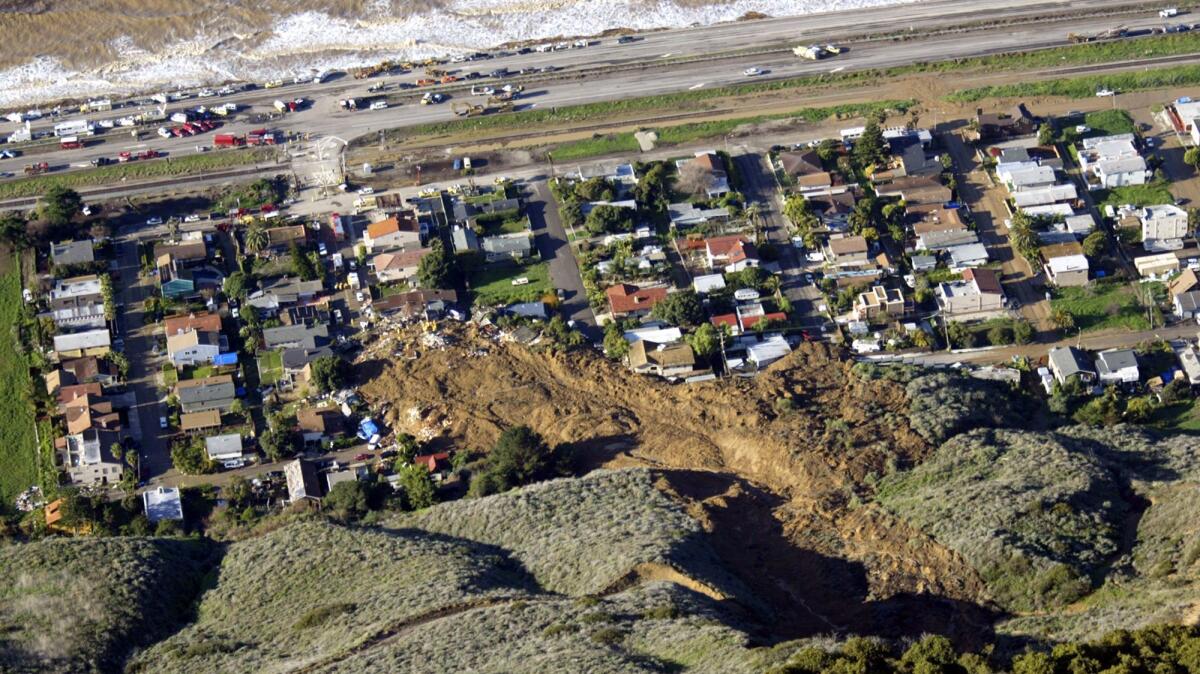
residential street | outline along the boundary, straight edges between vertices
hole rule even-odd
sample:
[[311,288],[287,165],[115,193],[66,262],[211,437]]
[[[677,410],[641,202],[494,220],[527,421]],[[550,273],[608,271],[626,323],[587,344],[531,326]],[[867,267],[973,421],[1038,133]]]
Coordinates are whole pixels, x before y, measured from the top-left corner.
[[589,304],[580,274],[578,263],[573,254],[553,196],[547,183],[541,180],[528,183],[533,196],[526,206],[535,238],[535,243],[543,259],[549,263],[551,279],[554,287],[565,291],[561,308],[565,317],[576,322],[576,327],[588,337],[589,341],[596,342],[602,338],[594,313]]
[[157,360],[151,356],[155,344],[154,325],[143,326],[143,301],[154,293],[151,279],[139,277],[138,245],[135,239],[121,238],[117,243],[119,272],[113,283],[120,289],[119,300],[121,304],[119,318],[124,340],[124,353],[129,363],[127,388],[135,394],[136,404],[130,411],[131,434],[140,443],[141,461],[141,480],[149,480],[164,474],[172,469],[169,444],[159,424],[160,417],[166,414],[157,389]]

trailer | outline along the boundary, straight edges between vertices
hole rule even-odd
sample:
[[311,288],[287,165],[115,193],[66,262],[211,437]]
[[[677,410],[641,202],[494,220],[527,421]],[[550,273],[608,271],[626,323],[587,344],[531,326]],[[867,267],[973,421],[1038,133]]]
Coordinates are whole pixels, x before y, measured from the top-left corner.
[[54,126],[54,133],[55,137],[92,135],[94,132],[94,126],[86,119],[78,119],[59,123]]
[[60,148],[64,150],[77,149],[82,149],[84,146],[83,142],[76,136],[64,136],[60,138]]
[[218,148],[229,147],[238,147],[246,145],[246,139],[241,136],[233,134],[216,134],[213,138],[213,145]]
[[1170,18],[1174,17],[1178,15],[1178,8],[1172,7],[1170,8],[1165,8],[1159,11],[1159,16],[1162,18]]
[[28,175],[34,175],[43,173],[49,171],[49,164],[46,162],[41,162],[28,165],[24,167],[24,173]]

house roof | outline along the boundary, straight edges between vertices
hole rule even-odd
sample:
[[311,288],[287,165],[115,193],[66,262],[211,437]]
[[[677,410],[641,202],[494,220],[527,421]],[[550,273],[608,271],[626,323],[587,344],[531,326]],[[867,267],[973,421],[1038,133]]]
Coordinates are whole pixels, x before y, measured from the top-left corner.
[[185,403],[209,401],[235,397],[235,389],[232,377],[228,375],[218,375],[199,379],[179,381],[176,385],[176,392],[180,401]]
[[416,267],[422,258],[432,252],[432,248],[418,248],[411,250],[404,250],[394,253],[381,253],[373,257],[375,272],[391,270],[397,271]]
[[710,238],[705,240],[706,248],[710,255],[714,257],[727,258],[732,262],[736,262],[747,259],[754,259],[758,256],[754,246],[744,237],[737,235]]
[[662,344],[644,339],[634,342],[629,351],[629,362],[634,367],[641,367],[649,364],[665,368],[690,367],[695,365],[695,356],[691,347],[685,343]]
[[201,345],[219,347],[219,334],[212,331],[190,330],[190,331],[168,335],[167,340],[167,354],[173,354],[181,350]]
[[400,211],[390,217],[371,224],[367,227],[367,234],[368,238],[374,239],[401,232],[420,233],[420,226],[416,213],[412,211]]
[[67,241],[51,244],[51,257],[54,264],[63,265],[89,263],[94,261],[93,243],[89,240],[83,241]]
[[161,260],[162,256],[168,255],[175,260],[184,261],[192,261],[205,259],[207,254],[206,245],[202,239],[174,242],[157,243],[154,248],[155,255]]
[[1124,369],[1130,368],[1137,369],[1138,364],[1135,352],[1131,349],[1119,349],[1099,353],[1096,360],[1096,369],[1101,375],[1110,374],[1114,374]]
[[1194,270],[1189,268],[1184,270],[1181,274],[1169,283],[1169,288],[1171,295],[1178,295],[1196,289],[1200,284],[1200,280]]
[[324,341],[328,336],[328,325],[321,323],[312,325],[298,324],[281,326],[264,329],[262,333],[264,344],[269,350],[282,345],[293,344],[312,349],[322,345],[317,342]]
[[618,284],[607,289],[606,294],[609,300],[610,306],[614,314],[620,314],[649,309],[667,297],[668,289],[660,287],[642,289],[628,284]]
[[192,330],[197,330],[219,332],[221,328],[221,319],[218,314],[207,312],[200,312],[187,315],[178,315],[165,318],[164,323],[165,332],[168,336]]
[[286,465],[284,470],[287,482],[289,494],[289,499],[293,502],[306,498],[320,499],[323,494],[316,464],[304,459],[298,459]]
[[108,328],[100,328],[94,330],[55,336],[53,340],[55,352],[64,352],[94,348],[107,347],[111,344]]
[[89,356],[64,361],[61,365],[62,371],[71,373],[75,377],[76,381],[83,381],[97,377],[100,373],[100,362],[98,358]]
[[64,405],[80,397],[89,396],[99,396],[103,393],[100,383],[92,383],[64,386],[59,389],[57,399],[60,405]]
[[458,302],[457,293],[453,290],[438,290],[424,289],[387,296],[373,303],[375,311],[386,314],[395,312],[404,316],[415,316],[423,313],[432,301],[452,304]]
[[1178,294],[1175,298],[1181,309],[1185,311],[1194,312],[1200,309],[1200,289]]
[[861,236],[849,236],[851,237],[834,238],[830,239],[828,243],[829,249],[836,255],[842,255],[858,253],[866,253],[868,249],[867,242],[865,238]]
[[413,464],[423,466],[431,473],[437,472],[439,464],[449,461],[450,455],[447,451],[433,454],[423,455],[414,457]]
[[1053,274],[1082,271],[1088,271],[1089,265],[1086,256],[1080,254],[1076,255],[1067,255],[1050,258],[1047,262],[1047,266]]
[[980,293],[1003,294],[1002,286],[998,275],[994,270],[985,268],[969,268],[961,272],[964,280],[974,283],[977,289]]
[[729,313],[711,317],[710,321],[715,327],[719,327],[723,325],[728,327],[735,331],[739,329],[738,318],[735,313]]
[[210,459],[216,460],[239,457],[243,454],[242,438],[240,434],[236,433],[230,433],[211,436],[205,439],[205,444],[207,453]]
[[814,149],[802,152],[781,152],[777,157],[785,173],[792,176],[798,176],[824,172],[823,164],[818,154]]
[[1045,259],[1049,260],[1053,258],[1081,255],[1083,251],[1082,246],[1077,242],[1073,241],[1063,243],[1047,245],[1040,248],[1040,252]]
[[278,246],[304,242],[307,238],[307,228],[301,224],[288,226],[274,227],[267,230],[269,245],[273,247]]
[[532,249],[532,239],[526,231],[482,237],[481,242],[482,249],[486,252],[496,254],[520,252],[524,253]]
[[344,430],[343,418],[340,412],[334,408],[314,408],[306,407],[297,411],[296,416],[298,428],[303,432],[316,432],[324,434],[339,432]]
[[146,516],[152,523],[162,520],[175,520],[180,521],[184,518],[181,499],[181,494],[178,488],[160,486],[154,489],[143,492],[144,508]]
[[769,321],[781,322],[787,320],[787,314],[783,312],[772,312],[759,315],[746,315],[741,317],[741,321],[742,329],[747,330],[751,329],[760,322]]
[[927,210],[919,222],[915,223],[913,227],[914,233],[919,236],[931,232],[951,231],[967,229],[962,219],[958,209],[948,209],[938,206]]
[[1090,373],[1094,371],[1090,361],[1082,351],[1073,347],[1055,347],[1050,349],[1048,359],[1052,367],[1064,378],[1083,372]]
[[205,411],[182,414],[180,418],[180,430],[185,431],[200,430],[208,428],[212,428],[221,426],[221,415],[219,410],[207,410]]

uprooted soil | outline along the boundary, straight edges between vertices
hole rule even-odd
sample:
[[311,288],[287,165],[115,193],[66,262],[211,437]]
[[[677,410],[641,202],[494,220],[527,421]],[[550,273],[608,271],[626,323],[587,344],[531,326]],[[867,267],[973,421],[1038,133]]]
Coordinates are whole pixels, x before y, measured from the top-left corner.
[[808,343],[756,379],[677,386],[633,374],[593,353],[555,354],[478,338],[466,328],[451,347],[421,351],[415,359],[396,359],[385,353],[399,345],[391,341],[364,355],[358,372],[372,401],[390,403],[385,419],[397,431],[406,431],[437,443],[475,450],[489,448],[503,428],[526,423],[555,444],[570,443],[581,458],[582,468],[646,466],[662,470],[661,489],[679,498],[712,535],[713,545],[727,566],[779,614],[773,627],[777,638],[836,633],[895,635],[937,631],[970,643],[988,639],[989,603],[983,582],[962,558],[914,528],[854,495],[868,493],[875,475],[919,461],[933,449],[908,425],[904,388],[889,381],[865,381],[850,373],[850,364],[832,347]]

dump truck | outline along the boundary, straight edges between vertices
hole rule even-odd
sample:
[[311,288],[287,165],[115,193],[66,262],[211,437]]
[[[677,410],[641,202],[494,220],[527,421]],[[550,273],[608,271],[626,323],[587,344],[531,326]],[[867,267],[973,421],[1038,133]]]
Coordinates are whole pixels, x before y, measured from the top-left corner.
[[83,142],[76,136],[64,136],[60,138],[60,148],[65,150],[74,149],[80,149],[84,147]]

